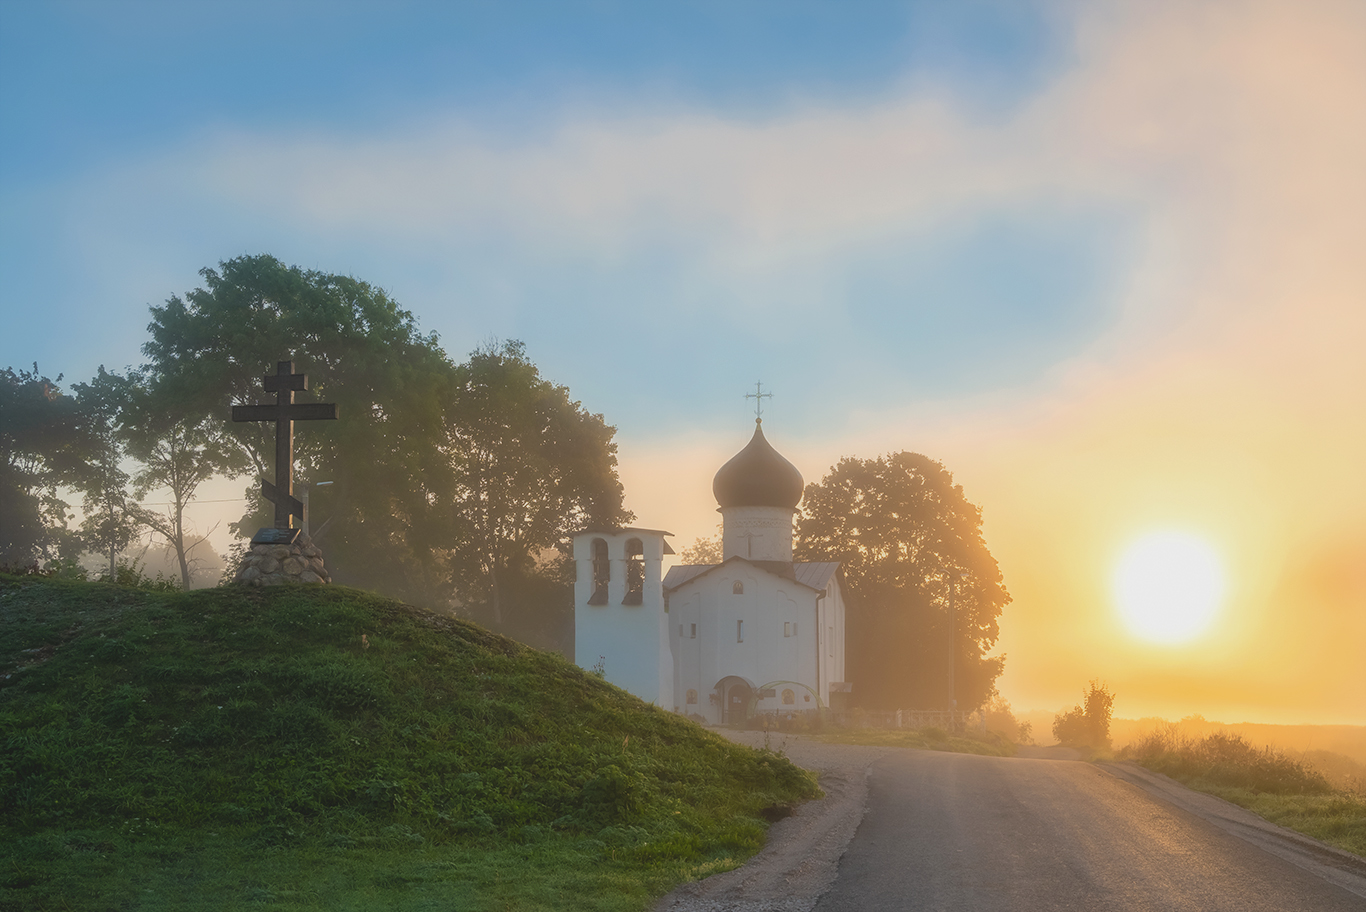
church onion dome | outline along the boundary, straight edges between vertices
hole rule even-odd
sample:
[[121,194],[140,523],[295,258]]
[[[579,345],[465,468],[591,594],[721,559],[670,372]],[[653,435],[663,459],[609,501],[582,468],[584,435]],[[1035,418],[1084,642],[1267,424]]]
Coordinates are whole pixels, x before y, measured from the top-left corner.
[[794,509],[802,498],[804,484],[800,472],[770,445],[764,436],[760,422],[756,420],[756,428],[750,443],[717,471],[713,483],[713,493],[721,508],[747,506],[779,507]]

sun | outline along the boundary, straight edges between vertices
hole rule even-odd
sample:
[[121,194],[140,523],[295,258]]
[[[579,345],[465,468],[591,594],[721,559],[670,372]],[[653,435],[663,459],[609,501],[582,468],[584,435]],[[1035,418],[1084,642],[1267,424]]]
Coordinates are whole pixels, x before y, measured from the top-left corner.
[[1113,577],[1114,595],[1121,615],[1128,630],[1142,639],[1157,643],[1176,644],[1191,640],[1206,630],[1218,612],[1225,590],[1224,567],[1213,547],[1202,537],[1178,531],[1160,531],[1147,534],[1132,543],[1121,557]]

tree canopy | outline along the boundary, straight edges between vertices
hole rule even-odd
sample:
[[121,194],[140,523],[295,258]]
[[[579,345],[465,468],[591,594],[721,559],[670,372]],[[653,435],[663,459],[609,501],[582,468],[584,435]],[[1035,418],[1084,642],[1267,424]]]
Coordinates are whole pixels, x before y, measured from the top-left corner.
[[89,477],[91,438],[82,425],[75,398],[63,394],[55,381],[41,374],[36,363],[31,370],[0,369],[0,566],[22,566],[61,555],[73,557],[77,539],[65,531],[69,506],[60,498],[58,488]]
[[[561,557],[551,551],[578,527],[622,525],[634,518],[622,508],[623,491],[616,472],[615,429],[570,398],[568,389],[545,380],[527,356],[523,344],[515,341],[476,349],[467,362],[456,368],[446,415],[446,447],[456,480],[451,503],[455,545],[450,555],[452,578],[466,605],[475,606],[494,627],[505,627],[504,608],[509,587],[525,586],[529,576],[561,573]],[[560,614],[572,613],[572,594],[566,584],[559,595]]]
[[117,373],[108,371],[101,365],[91,382],[74,384],[78,418],[88,439],[87,469],[75,482],[83,495],[82,510],[84,517],[80,528],[81,538],[88,549],[107,558],[107,579],[115,580],[117,569],[116,557],[139,536],[144,524],[142,514],[129,488],[130,475],[124,470],[125,447],[123,411],[136,381]]
[[141,519],[145,526],[161,537],[175,556],[183,589],[191,588],[195,564],[207,541],[206,532],[194,537],[185,514],[200,485],[216,475],[231,471],[241,458],[234,460],[231,448],[225,446],[226,436],[220,432],[220,422],[209,416],[192,416],[167,409],[161,398],[151,394],[141,377],[135,376],[123,403],[121,432],[126,452],[140,463],[132,477],[133,495],[140,500],[155,490],[165,490],[170,498],[161,509],[140,508]]
[[[308,374],[310,391],[297,395],[300,401],[334,401],[343,420],[300,425],[295,436],[296,478],[305,483],[331,480],[325,546],[334,580],[425,603],[438,599],[440,574],[431,557],[443,524],[429,505],[451,482],[439,447],[452,367],[433,335],[421,335],[412,316],[380,290],[360,280],[287,266],[272,256],[243,256],[200,271],[205,285],[152,309],[151,340],[145,345],[150,393],[178,420],[194,423],[208,417],[210,440],[233,468],[273,478],[274,427],[267,423],[230,421],[231,405],[266,401],[261,379],[283,358],[293,357],[296,371]],[[254,481],[248,491],[249,510],[233,528],[244,536],[269,523],[270,510]]]
[[949,706],[951,666],[954,696],[960,711],[975,708],[987,700],[1003,667],[1003,657],[986,657],[998,638],[1000,610],[1010,601],[999,570],[981,535],[981,510],[969,502],[944,465],[917,453],[900,452],[875,459],[843,458],[822,481],[807,485],[797,527],[796,555],[799,560],[840,560],[851,595],[847,618],[847,660],[856,703],[869,708],[931,709]]
[[[295,439],[296,479],[304,483],[331,482],[325,498],[313,497],[312,532],[324,550],[334,580],[437,608],[456,606],[499,628],[556,646],[573,602],[566,564],[555,548],[575,526],[629,522],[616,472],[615,429],[540,375],[520,342],[484,346],[462,364],[451,363],[434,334],[421,335],[412,316],[381,290],[357,279],[292,268],[269,256],[240,257],[201,271],[203,286],[152,309],[145,396],[136,406],[164,416],[135,450],[172,491],[177,454],[233,474],[273,475],[273,426],[230,422],[230,406],[264,401],[262,378],[289,356],[311,387],[298,400],[336,402],[340,420],[299,425]],[[270,519],[255,482],[248,491],[249,508],[234,529],[247,536]]]

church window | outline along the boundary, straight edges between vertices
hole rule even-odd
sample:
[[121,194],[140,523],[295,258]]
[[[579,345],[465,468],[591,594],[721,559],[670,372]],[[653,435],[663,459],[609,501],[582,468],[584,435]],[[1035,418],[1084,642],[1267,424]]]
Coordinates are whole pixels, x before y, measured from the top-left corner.
[[732,590],[734,594],[744,594],[744,589],[743,582],[739,581],[734,582]]
[[589,605],[606,605],[608,598],[608,588],[610,577],[610,564],[607,541],[601,539],[594,539],[592,543],[592,558],[593,592],[589,600]]
[[698,692],[694,689],[687,689],[686,702],[689,705],[695,705],[698,701]]
[[793,705],[795,702],[795,694],[793,690],[789,688],[783,688],[781,695],[782,704],[787,705]]
[[744,623],[743,620],[737,620],[737,642],[743,642],[744,637],[743,634],[744,631],[743,626]]
[[623,601],[623,605],[641,605],[643,601],[644,578],[643,545],[640,539],[633,538],[626,541],[626,593]]

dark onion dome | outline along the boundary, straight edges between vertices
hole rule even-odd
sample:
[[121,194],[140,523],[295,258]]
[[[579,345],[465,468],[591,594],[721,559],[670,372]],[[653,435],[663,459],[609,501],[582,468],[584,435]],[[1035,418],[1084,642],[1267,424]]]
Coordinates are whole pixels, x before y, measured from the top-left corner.
[[795,508],[801,499],[804,485],[800,472],[768,443],[763,434],[760,422],[756,420],[756,428],[750,443],[717,471],[713,483],[713,492],[720,507],[756,506]]

